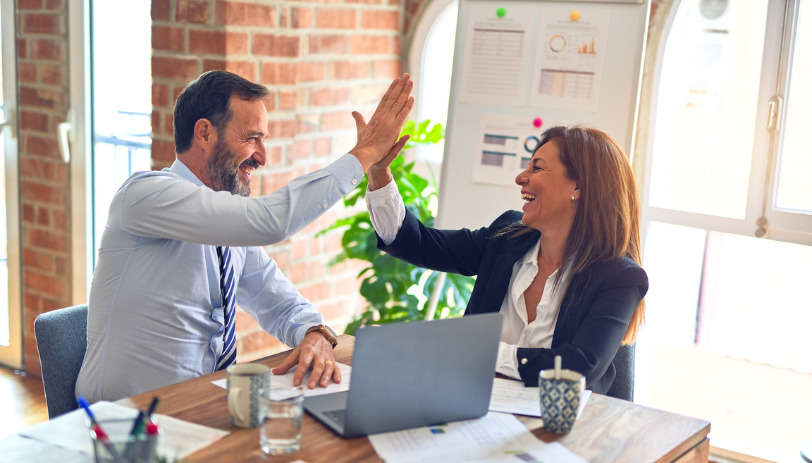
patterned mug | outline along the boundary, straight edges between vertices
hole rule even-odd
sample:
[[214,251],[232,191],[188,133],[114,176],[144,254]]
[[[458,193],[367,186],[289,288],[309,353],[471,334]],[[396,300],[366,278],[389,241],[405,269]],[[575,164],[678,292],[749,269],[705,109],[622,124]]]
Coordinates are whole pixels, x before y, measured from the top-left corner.
[[580,373],[570,370],[560,370],[560,376],[556,380],[556,373],[553,369],[540,371],[539,380],[541,415],[543,422],[544,429],[553,433],[564,434],[570,432],[576,420],[580,404],[580,398],[585,389],[585,377]]
[[228,407],[234,426],[246,428],[258,427],[261,421],[261,398],[263,391],[267,391],[270,386],[270,368],[264,365],[251,363],[247,364],[237,364],[229,366],[226,370],[227,374],[227,397]]

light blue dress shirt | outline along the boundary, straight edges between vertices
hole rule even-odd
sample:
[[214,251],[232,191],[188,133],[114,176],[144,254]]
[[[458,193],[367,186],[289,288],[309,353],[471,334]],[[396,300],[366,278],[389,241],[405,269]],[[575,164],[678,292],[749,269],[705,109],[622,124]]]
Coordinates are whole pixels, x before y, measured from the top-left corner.
[[216,192],[207,187],[180,161],[159,172],[139,172],[130,177],[113,197],[106,226],[100,244],[98,263],[90,290],[87,352],[76,384],[76,396],[84,396],[90,401],[115,400],[213,372],[223,344],[224,316],[216,245],[230,245],[237,286],[237,303],[267,331],[286,345],[295,346],[301,341],[309,327],[323,323],[323,317],[295,288],[261,247],[284,240],[310,223],[355,187],[365,174],[355,156],[347,154],[325,168],[295,179],[282,189],[267,196],[248,198],[226,192]]

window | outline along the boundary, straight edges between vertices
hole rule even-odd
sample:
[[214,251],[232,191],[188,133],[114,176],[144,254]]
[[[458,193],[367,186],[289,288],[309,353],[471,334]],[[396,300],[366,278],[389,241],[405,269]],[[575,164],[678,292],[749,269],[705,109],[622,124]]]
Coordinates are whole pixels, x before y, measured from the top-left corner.
[[[419,19],[412,38],[409,56],[410,71],[415,74],[417,83],[415,120],[420,121],[429,119],[434,123],[441,123],[445,129],[447,117],[455,39],[458,5],[456,0],[434,0],[429,3]],[[442,141],[437,144],[417,147],[417,160],[439,165],[442,161],[444,142]]]
[[[806,295],[812,251],[812,144],[802,131],[812,125],[809,52],[812,47],[812,5],[795,0],[760,0],[751,2],[676,0],[658,58],[646,177],[643,190],[644,262],[652,286],[647,296],[648,320],[638,351],[636,400],[648,405],[711,420],[712,446],[776,461],[796,460],[812,415],[808,394],[812,387],[812,341],[807,332],[812,323],[812,308]],[[766,395],[785,398],[781,405],[758,407]]]

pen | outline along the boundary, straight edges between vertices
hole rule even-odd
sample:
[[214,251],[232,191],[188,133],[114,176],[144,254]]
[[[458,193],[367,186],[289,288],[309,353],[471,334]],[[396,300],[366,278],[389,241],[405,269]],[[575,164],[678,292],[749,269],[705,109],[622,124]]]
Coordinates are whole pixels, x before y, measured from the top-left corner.
[[151,420],[152,413],[153,413],[156,407],[159,400],[158,396],[154,396],[146,413],[146,417],[147,421]]
[[96,438],[101,441],[116,462],[122,463],[123,461],[112,442],[111,442],[92,412],[86,399],[83,396],[78,398],[77,402],[86,412],[91,422],[92,429],[96,435]]

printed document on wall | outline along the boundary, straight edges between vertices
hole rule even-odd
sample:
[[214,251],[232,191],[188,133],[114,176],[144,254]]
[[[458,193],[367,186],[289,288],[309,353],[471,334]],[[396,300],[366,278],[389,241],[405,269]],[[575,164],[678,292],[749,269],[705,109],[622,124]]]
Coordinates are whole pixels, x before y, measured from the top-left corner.
[[542,126],[536,128],[533,118],[482,113],[480,117],[479,148],[473,155],[478,157],[474,163],[472,180],[475,182],[507,186],[516,186],[515,180],[517,175],[526,168],[540,139],[540,135],[546,128],[557,124],[553,121],[545,119]]
[[612,10],[602,6],[590,6],[575,8],[565,5],[541,5],[541,15],[530,99],[533,106],[544,108],[558,108],[576,111],[598,111],[601,84],[608,39],[608,31]]
[[536,9],[535,5],[524,3],[505,3],[484,2],[471,5],[466,33],[459,100],[466,102],[495,103],[518,106],[526,103],[525,89],[532,70],[530,66],[532,58],[532,40],[530,36],[535,26]]

